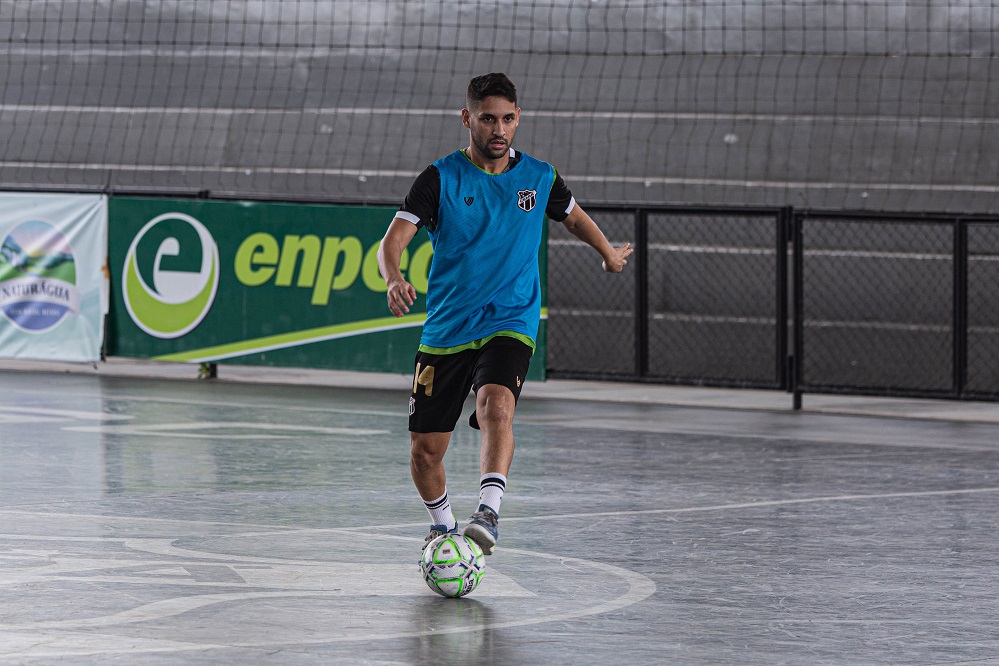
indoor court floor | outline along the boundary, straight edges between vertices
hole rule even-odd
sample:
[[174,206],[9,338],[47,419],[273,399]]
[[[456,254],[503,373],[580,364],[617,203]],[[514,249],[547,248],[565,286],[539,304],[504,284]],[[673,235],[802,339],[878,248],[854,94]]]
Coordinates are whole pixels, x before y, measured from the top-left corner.
[[[416,565],[429,520],[409,480],[406,377],[395,378],[392,387],[292,385],[0,370],[0,662],[20,664],[792,664],[999,664],[999,423],[821,412],[780,410],[556,398],[526,386],[515,428],[518,448],[502,508],[500,542],[479,588],[462,600],[441,599],[423,584]],[[477,434],[460,421],[446,459],[452,503],[459,521],[475,509],[478,489]]]

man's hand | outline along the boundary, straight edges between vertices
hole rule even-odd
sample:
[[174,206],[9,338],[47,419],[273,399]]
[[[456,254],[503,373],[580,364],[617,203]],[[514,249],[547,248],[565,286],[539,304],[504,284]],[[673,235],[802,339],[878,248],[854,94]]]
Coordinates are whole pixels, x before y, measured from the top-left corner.
[[619,247],[614,248],[610,256],[605,258],[602,265],[604,271],[612,273],[620,273],[628,262],[626,258],[632,254],[634,250],[631,248],[630,243],[625,243]]
[[409,313],[409,309],[413,304],[416,298],[416,291],[414,287],[403,279],[398,279],[388,285],[387,298],[388,307],[395,317],[401,317]]

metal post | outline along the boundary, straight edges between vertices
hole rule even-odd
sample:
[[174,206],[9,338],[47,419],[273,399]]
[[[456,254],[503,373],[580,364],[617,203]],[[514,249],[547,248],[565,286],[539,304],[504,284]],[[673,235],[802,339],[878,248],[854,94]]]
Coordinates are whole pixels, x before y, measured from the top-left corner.
[[635,212],[635,252],[632,256],[636,274],[635,281],[635,372],[638,377],[644,377],[648,374],[649,360],[649,334],[648,320],[649,314],[648,291],[649,271],[648,228],[648,211],[638,208]]
[[789,356],[788,343],[789,309],[788,303],[790,286],[788,282],[789,273],[788,266],[788,249],[790,241],[790,229],[792,221],[792,208],[784,207],[778,213],[776,219],[776,324],[776,370],[779,388],[788,390],[791,384],[790,380],[789,365],[792,361]]
[[967,222],[957,218],[954,223],[953,256],[953,332],[953,386],[956,397],[962,397],[967,379],[968,310],[968,253]]
[[804,261],[803,230],[804,214],[791,215],[789,222],[791,226],[793,275],[791,285],[793,292],[793,337],[792,344],[793,350],[791,360],[789,364],[789,390],[793,395],[793,409],[798,412],[802,407],[802,394],[801,387],[804,346],[803,341],[803,316],[804,306],[803,289]]

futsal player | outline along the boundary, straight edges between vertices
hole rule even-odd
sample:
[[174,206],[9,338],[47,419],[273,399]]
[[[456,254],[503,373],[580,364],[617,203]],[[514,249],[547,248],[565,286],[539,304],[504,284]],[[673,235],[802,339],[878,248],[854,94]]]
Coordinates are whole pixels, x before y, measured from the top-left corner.
[[498,517],[514,452],[513,415],[535,346],[540,317],[541,297],[538,253],[546,217],[561,222],[572,234],[599,252],[605,272],[620,273],[632,251],[629,242],[615,248],[575,200],[558,172],[549,164],[511,148],[520,117],[516,87],[505,74],[491,73],[471,79],[460,118],[469,132],[469,145],[430,164],[417,178],[381,242],[378,258],[380,272],[387,285],[387,306],[397,318],[407,314],[418,294],[400,271],[401,254],[421,227],[428,230],[434,250],[426,297],[427,316],[415,362],[415,372],[409,404],[410,464],[413,481],[430,515],[431,527],[423,547],[438,535],[458,530],[448,497],[443,459],[469,390],[475,391],[475,410],[468,423],[481,431],[479,502],[461,533],[476,542],[488,556],[498,540]]

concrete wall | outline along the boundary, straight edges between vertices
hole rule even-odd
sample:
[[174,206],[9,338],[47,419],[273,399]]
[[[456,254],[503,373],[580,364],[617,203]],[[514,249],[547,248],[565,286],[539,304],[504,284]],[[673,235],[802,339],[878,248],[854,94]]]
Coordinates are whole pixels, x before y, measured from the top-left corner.
[[961,2],[764,2],[757,0],[644,4],[615,1],[458,2],[337,0],[34,1],[0,4],[0,56],[5,61],[0,89],[0,186],[186,193],[203,191],[251,197],[398,202],[419,169],[466,141],[457,113],[470,75],[505,70],[519,85],[524,113],[516,145],[557,165],[581,201],[596,203],[762,204],[841,209],[999,212],[996,181],[999,169],[999,55],[996,51],[999,7]]

